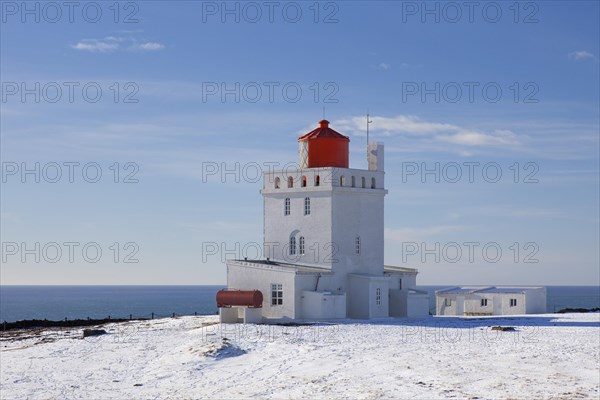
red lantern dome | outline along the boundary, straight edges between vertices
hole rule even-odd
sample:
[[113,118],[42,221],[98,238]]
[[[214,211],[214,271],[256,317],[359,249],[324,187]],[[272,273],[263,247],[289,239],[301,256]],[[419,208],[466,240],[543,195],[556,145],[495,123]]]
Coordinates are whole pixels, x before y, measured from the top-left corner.
[[298,140],[300,147],[300,164],[301,168],[331,167],[348,168],[349,164],[349,138],[337,132],[329,127],[329,121],[325,120],[320,120],[318,128],[300,137]]

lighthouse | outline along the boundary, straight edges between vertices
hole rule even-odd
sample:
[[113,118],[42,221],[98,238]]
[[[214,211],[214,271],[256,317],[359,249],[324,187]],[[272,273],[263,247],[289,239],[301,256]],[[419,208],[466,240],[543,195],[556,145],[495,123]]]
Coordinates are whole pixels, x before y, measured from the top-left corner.
[[298,138],[299,160],[297,167],[264,173],[262,190],[264,219],[264,258],[259,260],[227,260],[228,290],[251,291],[259,290],[263,295],[263,307],[225,306],[220,308],[222,322],[233,322],[248,319],[254,321],[353,318],[372,318],[408,315],[410,292],[414,303],[412,309],[419,309],[414,304],[420,301],[421,313],[427,295],[415,289],[417,271],[413,268],[384,266],[384,198],[387,193],[384,180],[384,145],[376,142],[368,144],[367,169],[349,169],[349,152],[350,138],[332,129],[328,120],[321,120],[315,129]]

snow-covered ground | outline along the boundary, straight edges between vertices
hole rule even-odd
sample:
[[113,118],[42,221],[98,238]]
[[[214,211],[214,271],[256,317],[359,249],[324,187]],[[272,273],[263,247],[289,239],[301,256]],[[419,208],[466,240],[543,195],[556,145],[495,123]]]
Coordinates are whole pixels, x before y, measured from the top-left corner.
[[[329,324],[297,326],[249,325],[219,325],[216,317],[186,317],[105,325],[108,335],[82,339],[82,329],[56,329],[2,334],[0,358],[0,399],[91,399],[292,398],[427,398],[524,398],[597,399],[600,394],[600,314],[557,314],[494,318],[462,318],[388,319],[366,322],[351,320]],[[517,331],[507,332],[491,330],[492,325],[513,326]]]

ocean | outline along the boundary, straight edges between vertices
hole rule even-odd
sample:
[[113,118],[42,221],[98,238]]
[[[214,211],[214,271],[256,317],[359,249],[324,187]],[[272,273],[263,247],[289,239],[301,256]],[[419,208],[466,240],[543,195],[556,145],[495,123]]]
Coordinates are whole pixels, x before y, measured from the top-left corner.
[[[27,319],[40,319],[57,320],[87,318],[97,319],[108,318],[129,318],[130,314],[134,318],[166,317],[175,315],[207,315],[217,313],[215,298],[217,291],[225,286],[0,286],[0,321],[12,322]],[[547,286],[547,312],[554,312],[564,308],[591,308],[600,307],[600,286]],[[435,311],[435,290],[446,288],[451,286],[419,286],[418,289],[427,290],[430,294],[430,310]]]
[[153,312],[155,318],[177,315],[208,315],[217,313],[215,298],[217,291],[225,286],[0,286],[0,321],[12,322],[25,319],[40,319],[57,320],[86,318],[99,319],[110,317],[115,318],[151,318]]

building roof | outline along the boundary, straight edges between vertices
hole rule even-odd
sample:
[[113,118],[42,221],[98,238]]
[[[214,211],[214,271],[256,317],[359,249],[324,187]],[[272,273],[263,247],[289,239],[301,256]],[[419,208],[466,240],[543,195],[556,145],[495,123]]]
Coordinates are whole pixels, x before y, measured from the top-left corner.
[[325,120],[321,120],[319,123],[319,127],[298,138],[298,142],[303,141],[310,140],[318,138],[335,138],[344,140],[349,141],[349,137],[345,136],[334,130],[329,127],[329,121]]
[[384,272],[397,272],[410,273],[414,273],[414,274],[418,273],[418,270],[413,268],[403,267],[398,266],[384,265]]
[[491,287],[489,288],[483,289],[478,292],[491,293],[523,293],[527,290],[532,289],[538,289],[542,287]]
[[292,272],[307,273],[332,273],[331,269],[321,267],[301,265],[299,264],[285,263],[277,261],[268,260],[264,260],[227,260],[227,263],[235,263],[241,266],[250,267],[281,270],[284,270]]
[[384,275],[373,274],[365,273],[350,273],[349,272],[348,277],[353,278],[367,279],[372,280],[382,281],[386,281],[390,278]]
[[518,287],[514,286],[466,286],[462,287],[454,287],[445,289],[437,290],[435,294],[460,294],[483,293],[523,293],[528,290],[533,289],[540,289],[544,287],[540,286],[522,286]]
[[[235,263],[241,266],[271,268],[291,270],[304,273],[332,273],[331,269],[325,267],[296,264],[270,260],[257,259],[247,260],[248,259],[240,260],[234,259],[232,260],[227,260],[227,263]],[[385,265],[384,267],[384,271],[389,273],[394,272],[417,274],[419,270],[412,268],[395,266]],[[361,274],[363,275],[372,275],[366,274]],[[353,274],[356,275],[362,275],[360,274]]]

